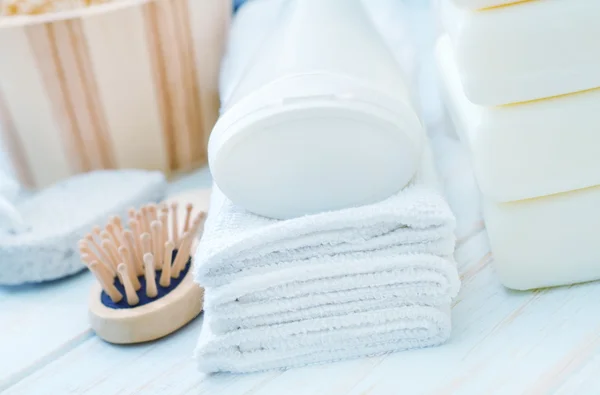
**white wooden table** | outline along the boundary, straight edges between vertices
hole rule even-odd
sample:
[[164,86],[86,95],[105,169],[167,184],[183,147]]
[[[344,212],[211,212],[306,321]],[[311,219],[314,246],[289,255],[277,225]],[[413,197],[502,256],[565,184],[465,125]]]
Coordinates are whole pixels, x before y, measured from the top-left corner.
[[[600,284],[596,283],[534,292],[511,292],[501,286],[495,276],[484,229],[479,224],[469,236],[459,240],[456,256],[464,286],[453,307],[453,335],[448,343],[440,347],[278,372],[243,375],[226,374],[209,376],[199,373],[191,356],[201,328],[201,317],[170,337],[153,343],[131,346],[117,346],[105,343],[94,335],[87,322],[87,302],[92,276],[86,272],[67,279],[43,285],[0,289],[0,393],[8,395],[24,394],[45,395],[80,394],[159,394],[163,395],[196,394],[248,394],[263,395],[324,394],[328,395],[355,394],[596,394],[600,394]],[[190,187],[210,186],[210,175],[204,170],[172,185],[172,193]]]

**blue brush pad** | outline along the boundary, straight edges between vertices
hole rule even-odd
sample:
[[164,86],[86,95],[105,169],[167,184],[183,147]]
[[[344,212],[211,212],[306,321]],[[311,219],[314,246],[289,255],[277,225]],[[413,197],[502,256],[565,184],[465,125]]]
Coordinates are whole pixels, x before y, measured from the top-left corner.
[[[115,304],[103,290],[101,294],[101,301],[104,306],[114,309],[129,309],[145,305],[165,296],[166,295],[178,286],[185,277],[191,266],[191,256],[186,263],[178,278],[172,279],[169,287],[165,288],[157,284],[163,270],[157,270],[155,273],[156,277],[158,295],[153,298],[149,298],[146,294],[146,283],[145,276],[137,276],[141,284],[141,288],[137,292],[140,301],[136,306],[130,306],[127,302],[124,287],[116,277],[114,283],[115,286],[123,296],[122,300]],[[178,250],[173,250],[173,261],[174,261],[177,251]]]

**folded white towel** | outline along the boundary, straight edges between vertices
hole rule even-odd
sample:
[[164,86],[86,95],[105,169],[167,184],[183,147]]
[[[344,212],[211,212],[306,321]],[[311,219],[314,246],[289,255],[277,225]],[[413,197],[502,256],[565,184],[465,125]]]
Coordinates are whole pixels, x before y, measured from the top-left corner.
[[450,335],[450,304],[459,287],[459,279],[452,255],[454,248],[454,217],[447,204],[438,192],[429,150],[427,150],[421,169],[413,184],[400,193],[376,204],[282,221],[260,217],[235,207],[215,186],[202,240],[195,256],[195,279],[205,286],[205,323],[196,353],[202,370],[240,372],[289,367],[440,344]]
[[443,258],[429,254],[405,254],[400,247],[377,251],[311,259],[303,265],[235,280],[226,285],[209,289],[205,299],[207,314],[211,314],[211,331],[219,334],[237,330],[285,323],[302,320],[327,317],[408,305],[439,306],[449,305],[458,290],[459,283],[455,264],[451,258]]
[[203,237],[195,256],[196,267],[195,274],[196,280],[204,286],[209,287],[231,283],[235,279],[301,266],[314,265],[311,259],[332,256],[350,256],[355,253],[374,252],[394,248],[388,255],[416,253],[449,256],[453,253],[455,218],[439,190],[429,147],[425,149],[421,168],[412,184],[399,193],[381,202],[375,204],[306,216],[284,221],[267,218],[252,214],[234,205],[214,185],[210,208]]
[[210,329],[210,315],[206,316],[202,332],[196,352],[196,356],[201,370],[207,372],[225,371],[239,373],[295,367],[311,364],[329,362],[358,357],[371,356],[389,352],[439,345],[450,336],[450,309],[424,306],[405,306],[309,320],[233,332],[223,336],[216,336]]

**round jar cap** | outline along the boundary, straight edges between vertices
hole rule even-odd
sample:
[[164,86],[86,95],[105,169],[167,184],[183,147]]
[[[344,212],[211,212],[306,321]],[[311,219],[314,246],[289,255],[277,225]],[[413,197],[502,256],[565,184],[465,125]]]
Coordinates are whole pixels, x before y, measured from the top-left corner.
[[419,121],[412,109],[400,103],[392,111],[371,102],[322,96],[290,99],[273,105],[258,107],[256,98],[251,95],[235,105],[223,115],[213,130],[209,144],[209,164],[216,185],[233,203],[261,216],[284,219],[378,202],[396,193],[409,183],[417,171],[421,156],[423,132]]

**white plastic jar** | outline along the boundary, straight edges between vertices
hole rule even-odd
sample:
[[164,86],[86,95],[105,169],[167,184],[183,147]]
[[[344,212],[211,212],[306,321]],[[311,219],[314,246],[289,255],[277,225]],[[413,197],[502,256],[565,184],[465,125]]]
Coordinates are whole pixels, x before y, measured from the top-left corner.
[[232,202],[252,212],[268,217],[282,219],[372,203],[387,198],[407,185],[416,173],[422,150],[424,134],[421,123],[413,106],[409,88],[398,64],[376,30],[359,0],[303,0],[286,2],[281,10],[276,29],[271,32],[246,69],[224,107],[209,141],[209,163],[215,183]]

